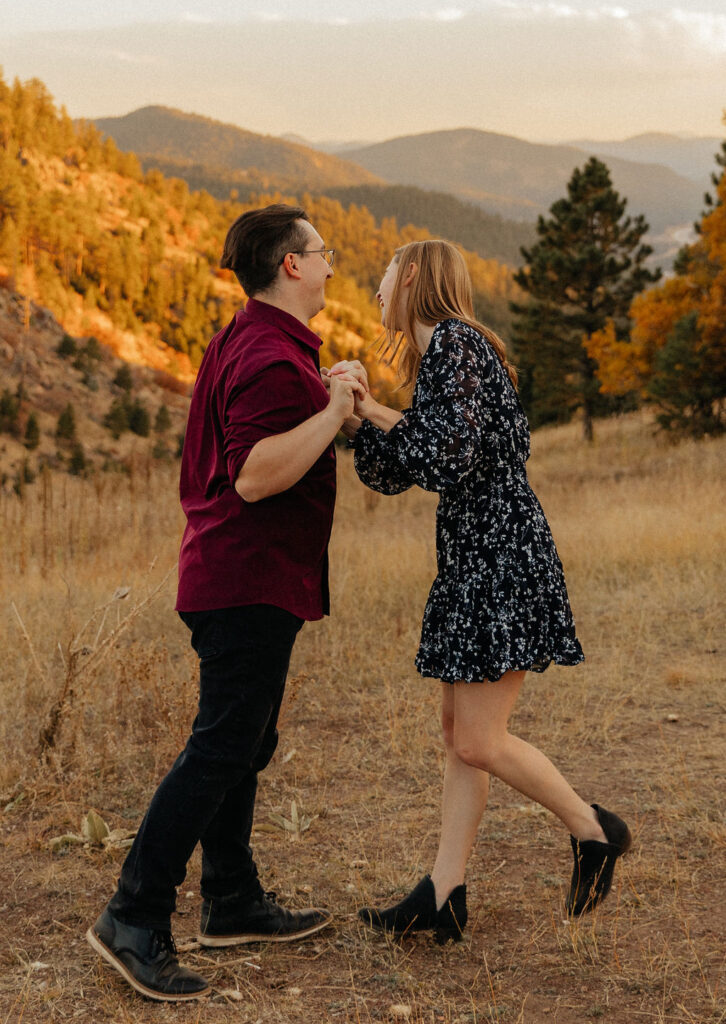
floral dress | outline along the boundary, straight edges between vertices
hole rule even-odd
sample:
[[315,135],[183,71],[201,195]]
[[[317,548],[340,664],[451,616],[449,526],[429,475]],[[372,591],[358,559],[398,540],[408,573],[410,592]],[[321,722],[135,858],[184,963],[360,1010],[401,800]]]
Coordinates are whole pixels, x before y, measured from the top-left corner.
[[425,610],[416,666],[421,675],[446,682],[496,680],[509,670],[544,671],[551,662],[575,666],[585,657],[576,636],[561,564],[544,513],[528,482],[525,464],[530,452],[528,424],[514,387],[494,350],[480,333],[457,319],[438,322],[421,362],[411,406],[388,434],[365,420],[353,440],[356,472],[366,485],[385,494],[398,494],[414,484],[440,494],[436,522],[437,572]]

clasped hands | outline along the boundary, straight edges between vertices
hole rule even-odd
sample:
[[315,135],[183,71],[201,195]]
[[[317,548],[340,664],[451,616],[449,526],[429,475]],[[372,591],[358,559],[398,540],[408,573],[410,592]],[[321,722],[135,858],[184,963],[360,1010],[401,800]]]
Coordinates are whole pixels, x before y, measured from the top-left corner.
[[349,438],[354,435],[362,420],[376,403],[370,394],[366,369],[358,359],[350,361],[340,361],[330,368],[321,368],[321,379],[330,392],[330,402],[343,417],[342,430]]

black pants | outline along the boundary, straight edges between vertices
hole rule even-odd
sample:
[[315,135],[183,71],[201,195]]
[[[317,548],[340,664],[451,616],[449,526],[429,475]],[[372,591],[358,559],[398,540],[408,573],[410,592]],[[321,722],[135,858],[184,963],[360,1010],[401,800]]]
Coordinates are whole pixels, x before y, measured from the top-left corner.
[[202,895],[208,899],[239,898],[242,903],[262,893],[250,844],[258,772],[268,764],[278,743],[276,726],[292,649],[303,620],[274,606],[258,605],[179,614],[192,632],[191,642],[200,659],[200,688],[198,712],[188,742],[155,793],[122,869],[117,890],[109,905],[112,913],[127,924],[162,930],[170,929],[170,917],[175,908],[176,888],[184,880],[188,861],[198,841],[203,846]]

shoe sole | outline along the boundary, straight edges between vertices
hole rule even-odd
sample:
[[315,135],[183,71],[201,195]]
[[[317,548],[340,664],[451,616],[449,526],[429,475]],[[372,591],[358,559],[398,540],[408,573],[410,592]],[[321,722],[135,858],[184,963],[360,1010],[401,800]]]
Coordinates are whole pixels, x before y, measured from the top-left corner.
[[196,939],[200,945],[209,948],[218,948],[264,942],[290,942],[310,936],[328,926],[333,921],[332,916],[328,916],[325,920],[300,931],[292,933],[265,934],[253,933],[247,933],[232,935],[217,935],[199,934]]
[[84,936],[92,948],[116,970],[132,988],[142,995],[152,1000],[168,1002],[188,1001],[206,996],[211,990],[209,986],[199,992],[184,994],[165,994],[149,988],[135,978],[126,967],[100,939],[93,929],[89,928]]

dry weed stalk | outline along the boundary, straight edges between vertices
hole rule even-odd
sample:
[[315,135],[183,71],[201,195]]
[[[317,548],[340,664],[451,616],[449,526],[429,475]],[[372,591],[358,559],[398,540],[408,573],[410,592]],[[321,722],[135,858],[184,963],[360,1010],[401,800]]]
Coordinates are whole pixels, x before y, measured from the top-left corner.
[[[65,658],[59,641],[59,645],[64,673],[58,695],[49,710],[45,722],[38,734],[37,757],[42,760],[48,751],[55,746],[62,718],[73,703],[76,685],[81,678],[98,669],[110,651],[122,635],[145,608],[152,604],[176,569],[176,564],[167,571],[162,579],[147,595],[132,606],[128,614],[122,619],[119,614],[116,626],[101,639],[109,609],[128,597],[131,588],[124,586],[117,587],[109,600],[95,609],[87,621],[68,643]],[[30,651],[35,666],[44,682],[49,685],[48,677],[39,659],[30,635],[14,602],[10,602]],[[82,643],[85,633],[100,617],[100,621],[92,645]],[[148,571],[153,571],[153,562]]]

